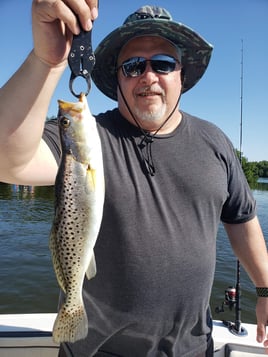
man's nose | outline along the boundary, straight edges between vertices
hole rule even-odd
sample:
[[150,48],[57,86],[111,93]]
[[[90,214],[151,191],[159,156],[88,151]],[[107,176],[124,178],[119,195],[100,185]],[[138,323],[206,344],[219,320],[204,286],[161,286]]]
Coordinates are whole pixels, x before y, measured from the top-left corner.
[[145,70],[142,74],[141,76],[141,80],[144,84],[145,81],[146,83],[158,81],[158,77],[159,78],[157,74],[152,68],[150,61],[147,61],[146,64]]

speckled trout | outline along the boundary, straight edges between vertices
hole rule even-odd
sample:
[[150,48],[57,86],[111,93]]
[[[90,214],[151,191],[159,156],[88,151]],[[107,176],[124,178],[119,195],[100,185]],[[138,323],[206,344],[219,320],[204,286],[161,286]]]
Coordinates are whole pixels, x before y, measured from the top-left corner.
[[64,301],[57,315],[53,329],[53,338],[55,342],[74,342],[87,336],[88,330],[88,321],[82,298],[82,286],[85,275],[89,280],[96,275],[96,266],[93,248],[96,242],[102,218],[104,195],[104,180],[101,144],[96,125],[95,118],[91,115],[86,98],[82,93],[78,102],[72,103],[59,100],[59,110],[58,119],[62,149],[62,158],[58,171],[55,186],[55,215],[51,231],[49,247],[51,251],[53,264],[58,282],[65,295]]

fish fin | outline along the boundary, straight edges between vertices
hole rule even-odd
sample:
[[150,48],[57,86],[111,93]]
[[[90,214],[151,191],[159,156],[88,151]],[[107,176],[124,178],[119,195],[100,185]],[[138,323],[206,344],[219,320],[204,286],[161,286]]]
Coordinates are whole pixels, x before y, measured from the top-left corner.
[[94,169],[90,169],[92,168],[88,167],[87,172],[87,180],[89,185],[90,191],[95,191],[96,183],[96,170]]
[[94,252],[93,252],[89,265],[86,272],[86,276],[88,280],[89,280],[95,276],[97,272],[96,265],[95,255]]
[[58,256],[57,251],[56,240],[55,236],[56,232],[54,228],[53,226],[50,235],[49,246],[51,253],[53,265],[56,277],[59,285],[65,294],[66,292],[66,283],[65,279]]
[[53,326],[53,339],[55,343],[70,342],[72,343],[78,340],[84,339],[88,333],[88,320],[86,312],[84,308],[83,304],[78,306],[72,307],[69,310],[64,303],[59,311]]

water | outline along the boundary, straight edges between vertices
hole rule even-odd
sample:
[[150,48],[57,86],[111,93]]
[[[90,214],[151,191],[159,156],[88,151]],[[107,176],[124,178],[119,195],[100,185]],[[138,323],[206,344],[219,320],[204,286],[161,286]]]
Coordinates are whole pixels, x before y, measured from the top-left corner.
[[0,239],[1,243],[0,254],[0,313],[19,313],[42,312],[52,312],[56,311],[57,303],[58,290],[48,247],[48,238],[53,215],[53,200],[54,194],[52,188],[36,188],[32,191],[25,188],[15,186],[0,184]]
[[[37,187],[33,190],[19,186],[0,184],[0,239],[1,243],[0,254],[0,313],[22,313],[45,312],[56,312],[58,296],[58,287],[52,265],[48,244],[49,235],[53,214],[53,208],[54,192],[52,187]],[[215,308],[223,303],[225,289],[230,285],[236,286],[237,261],[232,252],[228,239],[222,226],[220,225],[217,240],[217,260],[215,278],[211,300],[211,305],[214,319],[234,319],[234,311],[230,312],[225,305],[225,313],[215,314]],[[255,288],[241,266],[241,280],[242,294],[241,298],[242,322],[255,322]],[[265,236],[268,237],[268,223],[267,219],[268,205],[268,180],[263,180],[252,190],[257,202],[258,214]]]
[[[221,305],[224,300],[225,289],[229,286],[236,286],[237,278],[237,260],[232,251],[228,238],[222,225],[220,225],[217,238],[217,258],[215,276],[211,299],[211,306],[214,319],[229,319],[234,320],[235,312],[234,310],[230,311],[228,307],[224,306],[225,313],[215,314],[215,308]],[[255,311],[256,297],[255,286],[254,286],[241,265],[240,266],[241,296],[240,304],[242,311],[241,310],[242,322],[256,323]],[[262,177],[252,190],[257,203],[257,213],[267,244],[268,242],[268,222],[267,218],[268,214],[268,179]]]

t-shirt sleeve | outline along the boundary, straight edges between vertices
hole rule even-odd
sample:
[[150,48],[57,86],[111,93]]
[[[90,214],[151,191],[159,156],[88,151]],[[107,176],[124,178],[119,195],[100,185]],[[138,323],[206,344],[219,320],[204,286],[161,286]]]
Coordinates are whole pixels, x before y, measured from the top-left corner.
[[46,143],[50,149],[54,156],[58,165],[59,165],[61,156],[61,149],[59,132],[57,120],[56,119],[53,119],[46,121],[44,130],[42,138]]
[[235,224],[244,223],[250,220],[255,217],[256,213],[256,202],[254,198],[251,190],[249,186],[234,148],[230,145],[230,159],[228,165],[227,163],[228,169],[227,175],[228,179],[228,197],[223,207],[222,211],[221,220],[225,223]]
[[[195,135],[194,139],[196,143],[201,137],[201,144],[204,143],[211,148],[218,161],[222,167],[222,177],[225,181],[225,197],[222,205],[220,217],[222,222],[232,224],[244,223],[253,219],[256,215],[256,203],[243,171],[236,152],[232,143],[225,133],[212,123],[200,119],[198,120],[187,120],[192,125],[191,130]],[[200,155],[202,155],[201,147],[200,150]],[[217,172],[219,173],[218,168],[216,168]],[[211,165],[213,164],[211,160]]]

